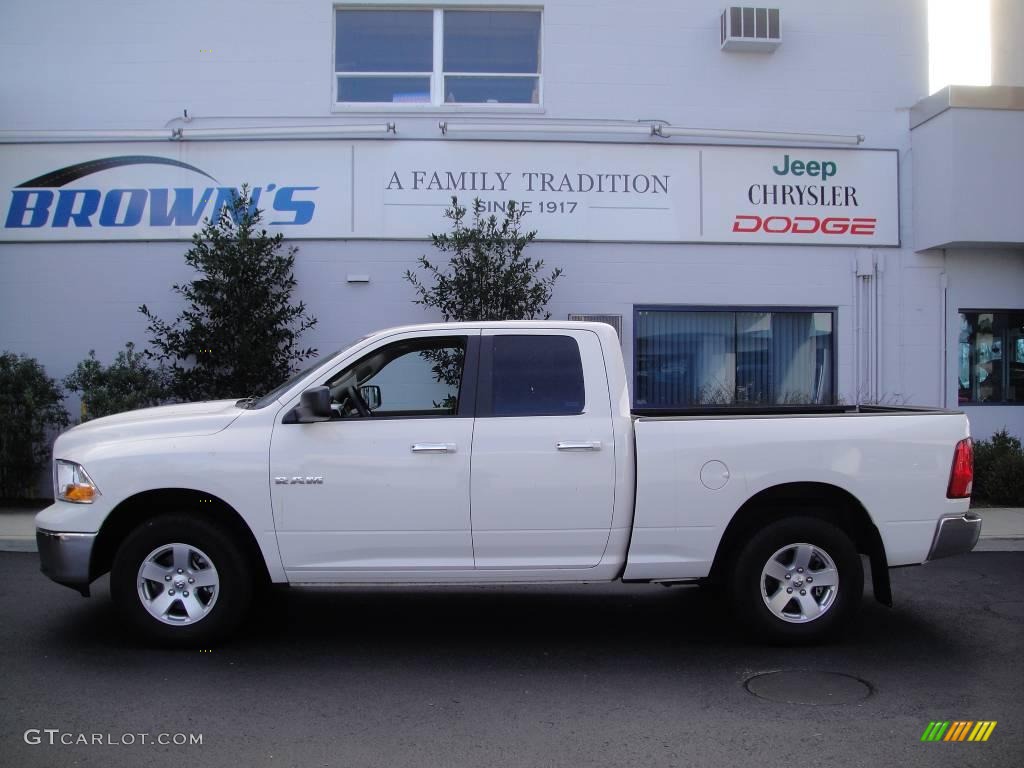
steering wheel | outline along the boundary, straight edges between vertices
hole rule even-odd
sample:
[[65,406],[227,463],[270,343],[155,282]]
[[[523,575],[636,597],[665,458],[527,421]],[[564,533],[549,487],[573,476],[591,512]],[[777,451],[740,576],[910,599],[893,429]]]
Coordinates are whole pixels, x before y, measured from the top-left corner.
[[372,414],[369,408],[361,396],[358,389],[353,385],[346,387],[345,391],[350,403],[358,413],[360,417],[370,417]]

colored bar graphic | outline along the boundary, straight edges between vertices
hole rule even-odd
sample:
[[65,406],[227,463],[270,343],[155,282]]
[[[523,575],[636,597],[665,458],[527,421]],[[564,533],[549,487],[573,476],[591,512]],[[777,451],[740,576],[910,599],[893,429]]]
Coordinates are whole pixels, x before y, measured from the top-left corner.
[[979,723],[979,725],[984,726],[984,729],[979,731],[978,735],[975,741],[987,741],[994,729],[998,721],[990,721]]
[[929,723],[921,737],[921,741],[937,741],[941,739],[950,725],[949,721],[933,721]]
[[975,742],[988,741],[998,721],[930,721],[919,739],[923,742],[935,742],[939,741],[956,742],[970,741]]
[[966,729],[966,728],[970,723],[966,721],[955,721],[952,725],[944,741],[958,741],[962,740],[961,735]]

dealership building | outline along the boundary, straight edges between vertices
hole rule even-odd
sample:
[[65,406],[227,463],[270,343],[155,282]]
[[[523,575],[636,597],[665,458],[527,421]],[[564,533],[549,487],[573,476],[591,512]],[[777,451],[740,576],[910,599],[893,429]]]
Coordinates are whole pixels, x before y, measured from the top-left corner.
[[927,0],[782,0],[768,7],[734,7],[702,0],[491,2],[242,2],[234,0],[162,8],[148,3],[68,2],[8,6],[0,26],[0,349],[33,356],[60,378],[92,349],[108,363],[126,341],[147,342],[141,304],[168,318],[182,308],[171,286],[191,278],[183,259],[192,233],[248,183],[269,227],[297,247],[297,295],[320,322],[303,340],[325,353],[375,328],[438,319],[418,304],[404,273],[432,251],[429,236],[447,230],[444,209],[454,195],[500,217],[511,199],[527,206],[526,225],[538,234],[526,253],[562,270],[549,309],[553,318],[600,318],[618,327],[636,407],[857,402],[905,403],[963,408],[977,437],[1002,428],[1024,436],[1024,54],[1015,39],[1024,28],[1024,2],[992,0],[990,86],[948,86],[930,95]]

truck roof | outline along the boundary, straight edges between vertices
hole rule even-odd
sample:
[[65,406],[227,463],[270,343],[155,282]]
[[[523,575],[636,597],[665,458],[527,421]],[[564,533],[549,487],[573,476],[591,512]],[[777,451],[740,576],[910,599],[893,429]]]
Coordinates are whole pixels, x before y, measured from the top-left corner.
[[421,323],[397,326],[381,329],[371,334],[375,336],[400,332],[423,330],[503,329],[530,329],[535,330],[554,329],[571,329],[596,331],[601,331],[605,329],[614,330],[609,324],[598,322],[563,320],[521,320],[519,321],[472,321]]

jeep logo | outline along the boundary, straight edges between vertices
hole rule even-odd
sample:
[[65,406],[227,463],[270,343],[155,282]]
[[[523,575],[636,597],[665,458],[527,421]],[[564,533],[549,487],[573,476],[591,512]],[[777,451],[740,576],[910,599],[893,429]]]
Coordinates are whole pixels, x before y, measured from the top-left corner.
[[321,485],[325,482],[322,476],[296,476],[292,477],[282,476],[278,476],[274,478],[275,484],[291,485],[296,484]]
[[833,161],[811,161],[791,160],[790,156],[786,153],[781,169],[777,166],[771,167],[778,176],[786,175],[820,177],[823,182],[837,173],[837,164]]

